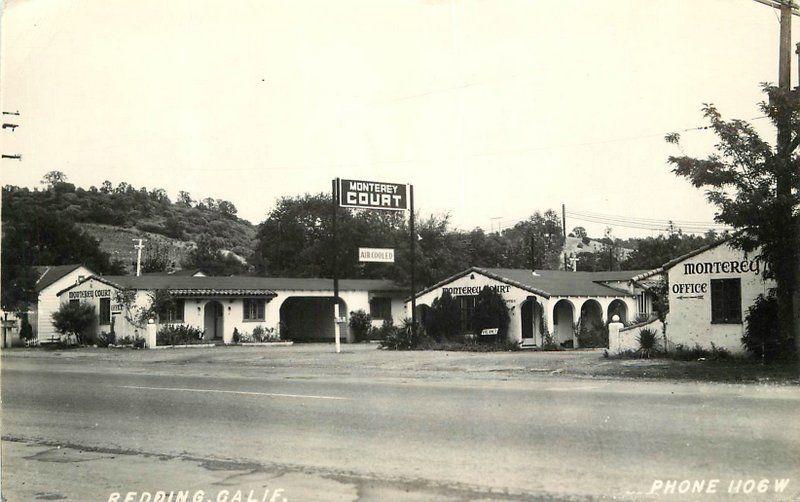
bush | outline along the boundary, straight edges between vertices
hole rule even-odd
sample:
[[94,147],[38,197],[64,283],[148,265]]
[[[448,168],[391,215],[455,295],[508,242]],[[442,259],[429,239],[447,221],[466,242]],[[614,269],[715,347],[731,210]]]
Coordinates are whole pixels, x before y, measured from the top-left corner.
[[517,351],[521,350],[519,344],[513,341],[507,340],[500,343],[480,343],[476,338],[470,338],[463,341],[446,341],[440,342],[430,339],[421,344],[420,348],[427,350],[457,351],[476,352],[502,352]]
[[23,315],[21,319],[21,323],[19,335],[21,340],[26,341],[30,341],[34,338],[32,327],[28,319],[27,315]]
[[484,329],[490,329],[497,328],[498,332],[494,339],[497,343],[501,343],[507,340],[508,327],[510,319],[507,305],[499,292],[495,289],[485,286],[477,296],[474,310],[472,315],[471,322],[474,333],[482,339],[487,339],[487,336],[480,337],[481,333]]
[[355,342],[368,341],[372,330],[372,317],[362,309],[358,310],[350,313],[349,325],[354,336]]
[[240,333],[239,332],[237,328],[234,328],[232,336],[232,342],[235,343],[240,343],[241,339]]
[[748,310],[745,318],[746,328],[741,340],[742,344],[749,353],[767,362],[792,359],[796,356],[792,337],[785,337],[779,327],[779,305],[773,290],[767,296],[759,295]]
[[381,327],[372,331],[371,335],[372,337],[379,340],[384,340],[389,336],[397,329],[394,325],[391,315],[389,318],[385,319],[382,323]]
[[156,342],[158,346],[167,345],[183,345],[203,343],[203,331],[195,327],[179,324],[181,325],[165,325],[160,328],[156,334]]
[[608,327],[603,323],[594,323],[586,322],[582,319],[580,319],[576,330],[579,347],[584,348],[607,348],[609,345],[609,338]]
[[394,329],[385,339],[380,342],[380,347],[389,350],[415,350],[421,348],[429,340],[424,327],[417,323],[416,337],[413,332],[411,320],[407,318],[403,322],[402,327]]
[[76,304],[64,303],[52,315],[52,324],[59,333],[66,335],[74,335],[78,344],[83,345],[86,341],[86,336],[89,329],[93,326],[96,321],[95,311],[94,306],[86,303],[78,303]]
[[680,344],[675,347],[675,350],[669,353],[669,357],[676,360],[688,361],[703,360],[715,360],[713,361],[729,359],[731,357],[730,352],[723,348],[717,347],[712,343],[710,350],[702,348],[699,344],[696,344],[694,348],[687,348]]
[[243,333],[242,338],[242,342],[254,342],[259,343],[275,341],[279,341],[280,337],[274,328],[265,328],[262,326],[256,326],[253,330],[252,334],[247,335]]
[[428,312],[425,318],[425,329],[430,335],[438,341],[458,339],[462,337],[461,328],[461,309],[459,304],[448,291],[444,291],[439,298],[434,299]]
[[649,328],[641,330],[638,336],[639,350],[641,356],[648,358],[656,352],[658,339],[655,331]]
[[115,337],[114,333],[100,332],[97,337],[96,344],[100,347],[107,347],[115,343]]

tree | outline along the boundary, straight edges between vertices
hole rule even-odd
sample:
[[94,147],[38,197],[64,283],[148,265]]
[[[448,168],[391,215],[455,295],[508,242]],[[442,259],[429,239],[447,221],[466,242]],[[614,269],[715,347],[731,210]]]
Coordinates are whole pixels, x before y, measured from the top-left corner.
[[573,229],[571,233],[572,233],[574,237],[581,238],[587,237],[587,232],[585,228],[581,226],[578,226]]
[[78,302],[74,304],[70,303],[63,303],[52,315],[52,324],[59,333],[66,335],[73,335],[79,345],[83,345],[88,331],[96,321],[95,310],[93,305]]
[[187,257],[182,264],[184,268],[198,268],[208,272],[212,275],[217,275],[226,276],[240,274],[246,269],[245,265],[232,254],[224,252],[222,246],[222,240],[216,237],[210,235],[204,234],[198,240],[195,247],[189,253]]
[[231,218],[235,218],[237,213],[237,209],[234,204],[228,201],[219,199],[217,201],[217,207],[218,211],[226,217]]
[[45,184],[51,189],[55,187],[58,183],[67,183],[67,176],[63,172],[54,170],[47,173],[43,176],[42,181]]
[[191,197],[190,193],[186,191],[179,191],[178,195],[178,199],[177,203],[182,205],[186,207],[192,207],[195,201]]
[[471,320],[472,326],[476,335],[480,336],[482,331],[486,329],[499,329],[495,339],[499,342],[507,339],[508,329],[510,318],[507,305],[501,294],[495,289],[488,286],[484,286],[477,296],[474,309]]
[[459,304],[448,291],[443,291],[439,298],[434,299],[425,317],[424,327],[427,333],[438,341],[451,340],[459,337],[463,335],[461,323],[461,309]]
[[148,243],[141,264],[142,272],[166,272],[171,268],[172,264],[170,257],[170,246],[164,242],[153,240]]
[[[750,124],[742,120],[724,120],[718,110],[711,104],[703,106],[703,113],[718,139],[715,152],[703,160],[685,155],[668,157],[675,173],[690,180],[693,185],[706,190],[707,199],[719,208],[715,220],[730,225],[737,229],[730,243],[748,253],[759,249],[760,257],[767,265],[764,275],[775,279],[780,326],[786,336],[793,336],[795,323],[792,300],[798,286],[795,279],[798,236],[796,231],[798,202],[800,191],[798,172],[800,165],[797,150],[800,143],[800,98],[797,93],[787,92],[768,86],[764,86],[770,102],[759,104],[762,110],[778,128],[792,132],[786,151],[778,151],[762,138]],[[674,132],[666,137],[667,142],[679,144],[680,136]]]
[[81,263],[102,274],[117,274],[125,272],[121,262],[111,260],[110,255],[101,250],[96,239],[81,230],[72,222],[42,207],[14,203],[14,197],[4,188],[2,204],[3,246],[1,271],[3,306],[11,310],[22,308],[28,303],[36,301],[35,283],[37,278],[32,267],[38,265],[62,265],[76,263]]

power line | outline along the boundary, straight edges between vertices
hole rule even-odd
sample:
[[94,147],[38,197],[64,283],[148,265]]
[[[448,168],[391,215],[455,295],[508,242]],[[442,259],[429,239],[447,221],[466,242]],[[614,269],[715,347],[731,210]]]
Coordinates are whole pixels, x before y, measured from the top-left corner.
[[661,219],[648,218],[627,216],[628,215],[613,215],[589,211],[567,211],[568,214],[583,216],[618,219],[632,221],[642,222],[665,223],[671,222],[676,224],[680,223],[690,225],[696,224],[701,225],[719,225],[718,223],[705,220],[693,220]]

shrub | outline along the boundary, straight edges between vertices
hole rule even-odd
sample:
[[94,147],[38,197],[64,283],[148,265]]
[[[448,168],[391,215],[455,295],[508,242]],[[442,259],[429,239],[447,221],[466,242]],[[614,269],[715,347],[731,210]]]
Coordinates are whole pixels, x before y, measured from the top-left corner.
[[550,351],[554,351],[561,350],[561,348],[555,341],[553,337],[549,332],[550,331],[545,331],[542,338],[542,350]]
[[281,339],[276,333],[274,328],[265,328],[262,326],[256,326],[250,336],[248,341],[261,343],[266,342],[273,341],[277,341]]
[[115,335],[112,333],[104,332],[100,332],[96,339],[96,344],[100,347],[107,347],[112,344],[114,344],[115,339]]
[[779,325],[779,305],[773,290],[767,296],[759,295],[748,310],[745,319],[746,325],[744,334],[741,339],[741,343],[749,353],[767,362],[790,359],[796,355],[792,338],[784,336]]
[[234,328],[232,336],[232,342],[235,343],[240,343],[241,339],[240,333],[239,332],[237,328]]
[[368,340],[372,329],[372,317],[362,309],[358,310],[350,313],[349,325],[354,336],[354,340],[357,342]]
[[34,338],[32,327],[28,319],[27,315],[23,315],[21,319],[21,323],[19,335],[21,340],[28,342]]
[[576,330],[579,347],[584,348],[597,348],[608,347],[608,336],[609,338],[608,327],[603,323],[596,323],[586,322],[582,319],[580,319]]
[[68,303],[64,303],[52,315],[52,324],[59,333],[66,335],[74,335],[78,344],[83,345],[86,341],[86,334],[89,329],[96,321],[95,310],[93,305],[82,303],[72,304]]
[[702,348],[698,343],[692,348],[687,348],[680,344],[676,346],[674,351],[669,354],[672,359],[686,361],[691,361],[703,359],[706,360],[723,360],[731,358],[730,352],[723,348],[717,347],[712,343],[710,350]]
[[438,341],[461,338],[461,309],[459,304],[448,291],[444,291],[439,298],[434,299],[427,313],[425,320],[425,329],[430,335]]
[[386,339],[388,335],[389,336],[397,329],[394,325],[392,317],[384,319],[380,328],[373,330],[371,336],[377,339],[382,340]]
[[180,324],[178,325],[165,325],[160,328],[156,334],[156,339],[157,345],[174,345],[197,344],[203,342],[203,331],[194,327]]
[[639,350],[642,357],[649,358],[653,354],[654,354],[657,348],[657,335],[655,331],[649,328],[641,330],[638,336]]
[[413,332],[411,320],[407,318],[403,322],[402,327],[397,328],[379,343],[381,348],[392,350],[413,350],[421,348],[429,339],[424,328],[417,323],[416,337]]
[[[508,327],[510,319],[508,308],[501,294],[495,289],[485,286],[477,296],[474,310],[472,315],[471,322],[474,331],[477,336],[485,329],[497,328],[498,332],[494,339],[498,343],[503,342],[507,340]],[[485,339],[488,337],[482,337],[478,339]]]

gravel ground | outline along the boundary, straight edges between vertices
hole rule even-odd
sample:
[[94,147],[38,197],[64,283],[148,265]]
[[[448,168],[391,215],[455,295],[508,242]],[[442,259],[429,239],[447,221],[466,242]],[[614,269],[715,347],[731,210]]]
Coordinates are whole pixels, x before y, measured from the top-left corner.
[[7,349],[2,357],[47,359],[50,364],[71,364],[82,371],[90,367],[99,369],[123,366],[130,371],[149,373],[171,372],[177,365],[184,374],[279,375],[283,377],[315,377],[326,375],[345,377],[406,378],[433,380],[465,379],[480,380],[517,380],[540,379],[552,376],[569,376],[577,378],[682,380],[739,383],[765,383],[800,384],[800,376],[797,365],[782,365],[764,366],[740,360],[720,361],[675,361],[663,359],[611,359],[604,357],[602,349],[553,352],[499,352],[393,351],[379,350],[376,344],[360,344],[344,345],[341,354],[335,354],[331,344],[296,344],[292,346],[248,347],[243,346],[146,350],[90,348],[56,350],[42,349]]

